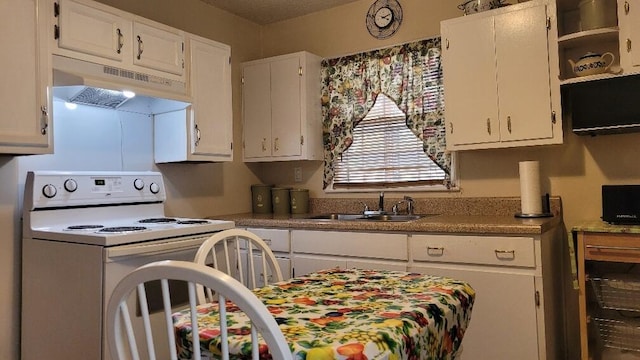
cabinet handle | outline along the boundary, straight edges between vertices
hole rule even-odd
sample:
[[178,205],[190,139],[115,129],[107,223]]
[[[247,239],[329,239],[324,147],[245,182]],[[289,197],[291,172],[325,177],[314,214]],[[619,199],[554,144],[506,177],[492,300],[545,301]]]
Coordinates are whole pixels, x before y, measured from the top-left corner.
[[123,37],[123,35],[120,29],[119,28],[115,31],[117,32],[118,40],[117,49],[117,53],[120,54],[121,52],[121,50],[124,44]]
[[633,247],[613,246],[593,245],[588,245],[584,246],[588,249],[603,250],[619,250],[636,251],[640,251],[640,247]]
[[444,247],[435,247],[427,246],[427,254],[431,256],[443,256],[444,254]]
[[450,127],[450,133],[453,134],[453,131],[454,127],[452,122],[449,123]]
[[137,36],[138,48],[137,59],[140,60],[141,58],[141,56],[144,50],[144,45],[142,40],[140,36],[139,35]]
[[487,118],[487,131],[490,136],[491,133],[491,125],[490,118]]
[[263,152],[267,150],[266,145],[266,140],[268,139],[264,138],[262,140],[262,150]]
[[279,151],[279,138],[275,138],[274,141],[274,151]]
[[196,136],[195,146],[198,146],[201,139],[201,132],[197,124],[195,124],[195,138]]
[[627,52],[631,52],[632,48],[631,44],[631,40],[629,39],[627,39],[626,42]]
[[450,40],[446,39],[446,49],[449,49],[450,46],[449,41]]
[[515,259],[515,250],[501,250],[495,249],[494,251],[497,258],[500,259],[511,259],[509,260]]
[[512,129],[511,118],[510,116],[507,116],[507,128],[509,133],[512,133]]
[[41,106],[41,133],[42,135],[46,135],[48,130],[48,111],[47,106]]
[[628,15],[630,11],[630,5],[628,1],[625,1],[624,8],[625,14]]

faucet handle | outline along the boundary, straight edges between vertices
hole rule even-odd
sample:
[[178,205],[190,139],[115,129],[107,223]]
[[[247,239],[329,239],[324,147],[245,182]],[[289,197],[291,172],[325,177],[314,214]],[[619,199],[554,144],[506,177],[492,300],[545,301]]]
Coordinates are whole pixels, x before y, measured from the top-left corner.
[[360,203],[362,203],[364,207],[363,213],[366,213],[370,211],[369,206],[364,201],[360,201]]
[[407,203],[407,214],[409,215],[413,215],[414,211],[414,200],[412,197],[404,195],[404,201],[408,202]]

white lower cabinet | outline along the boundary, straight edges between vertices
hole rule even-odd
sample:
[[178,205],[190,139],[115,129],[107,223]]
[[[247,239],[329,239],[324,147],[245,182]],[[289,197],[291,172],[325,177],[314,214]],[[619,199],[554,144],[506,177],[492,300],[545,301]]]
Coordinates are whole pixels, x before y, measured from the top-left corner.
[[420,235],[409,235],[410,271],[448,277],[468,282],[477,293],[472,312],[471,321],[463,340],[462,360],[483,359],[565,359],[561,280],[558,262],[561,251],[556,251],[562,240],[548,234],[540,236]]
[[330,231],[291,230],[291,238],[294,275],[298,276],[319,270],[333,268],[351,268],[355,267],[365,269],[388,270],[406,270],[408,257],[407,248],[407,238],[405,234],[382,233],[369,233]]
[[[253,228],[247,228],[246,230],[251,232],[257,235],[267,243],[273,252],[279,265],[284,280],[290,279],[292,275],[292,269],[290,253],[290,241],[289,230],[279,229]],[[261,261],[260,256],[256,255],[254,261]]]

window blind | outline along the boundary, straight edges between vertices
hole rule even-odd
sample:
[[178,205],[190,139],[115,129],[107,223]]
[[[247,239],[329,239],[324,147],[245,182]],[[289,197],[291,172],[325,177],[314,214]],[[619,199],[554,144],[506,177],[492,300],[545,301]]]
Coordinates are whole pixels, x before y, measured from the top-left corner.
[[[335,164],[334,188],[374,186],[379,187],[397,187],[415,185],[442,184],[446,174],[424,153],[422,140],[415,136],[405,123],[405,115],[392,100],[383,94],[379,94],[373,107],[361,122],[355,126],[353,133],[353,141],[350,147],[342,154],[342,159]],[[433,106],[432,102],[425,102],[429,106]]]

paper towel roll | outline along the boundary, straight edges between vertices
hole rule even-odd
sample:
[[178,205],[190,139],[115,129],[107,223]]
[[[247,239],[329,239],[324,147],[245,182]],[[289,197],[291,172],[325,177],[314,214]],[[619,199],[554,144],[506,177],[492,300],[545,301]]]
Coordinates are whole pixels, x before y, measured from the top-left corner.
[[522,214],[542,214],[542,206],[540,184],[539,165],[539,161],[523,161],[519,163],[520,186],[521,198],[521,210]]

